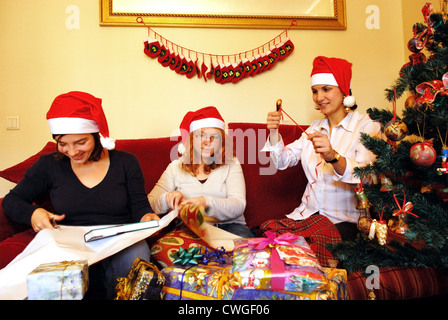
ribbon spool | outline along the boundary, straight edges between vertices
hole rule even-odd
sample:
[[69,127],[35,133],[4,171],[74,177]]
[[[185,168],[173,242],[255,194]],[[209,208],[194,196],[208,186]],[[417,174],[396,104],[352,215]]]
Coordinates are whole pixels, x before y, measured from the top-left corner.
[[370,239],[372,239],[376,236],[380,245],[385,245],[387,242],[387,226],[384,220],[380,220],[378,221],[375,219],[373,219],[370,229],[369,236]]
[[386,223],[383,219],[382,220],[383,216],[384,207],[383,206],[383,210],[379,215],[379,220],[373,219],[370,228],[369,234],[369,238],[372,239],[376,236],[379,244],[384,246],[387,242],[387,230],[388,228]]

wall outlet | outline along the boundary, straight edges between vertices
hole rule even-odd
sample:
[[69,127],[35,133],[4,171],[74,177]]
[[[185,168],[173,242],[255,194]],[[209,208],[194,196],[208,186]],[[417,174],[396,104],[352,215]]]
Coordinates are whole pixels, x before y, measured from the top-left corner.
[[19,130],[20,126],[19,125],[19,116],[11,116],[6,118],[6,129],[9,130]]

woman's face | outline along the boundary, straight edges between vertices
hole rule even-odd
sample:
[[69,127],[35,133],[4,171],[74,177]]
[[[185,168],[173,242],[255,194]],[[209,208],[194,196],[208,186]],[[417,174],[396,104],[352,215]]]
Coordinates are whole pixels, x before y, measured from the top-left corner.
[[58,147],[58,151],[62,154],[68,157],[73,163],[80,164],[85,164],[90,157],[95,147],[95,142],[94,138],[92,134],[67,134],[56,138]]
[[313,100],[317,107],[322,113],[328,117],[337,113],[344,112],[345,106],[344,108],[343,102],[344,96],[342,92],[339,87],[330,85],[312,85]]
[[201,128],[203,129],[196,130],[193,135],[193,147],[195,154],[199,155],[200,154],[205,163],[207,159],[212,157],[218,151],[221,144],[222,138],[220,132],[215,128]]

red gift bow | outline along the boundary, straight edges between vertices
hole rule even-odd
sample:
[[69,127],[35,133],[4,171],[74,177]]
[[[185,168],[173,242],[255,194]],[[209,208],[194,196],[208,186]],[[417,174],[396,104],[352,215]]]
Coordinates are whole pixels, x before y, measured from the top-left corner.
[[413,208],[413,206],[411,202],[406,202],[406,195],[404,191],[402,189],[403,195],[404,193],[403,206],[400,206],[396,197],[395,194],[393,194],[395,201],[399,209],[393,211],[393,216],[398,216],[403,213],[407,213],[412,215],[416,217],[418,217],[417,215],[411,212],[411,211]]
[[249,247],[257,250],[261,250],[265,248],[266,246],[285,245],[292,246],[295,241],[299,240],[299,237],[290,233],[285,233],[277,237],[275,233],[270,231],[266,231],[265,234],[267,238],[253,238],[248,241],[248,245]]
[[265,234],[267,238],[253,238],[248,241],[248,247],[258,250],[266,249],[266,246],[272,247],[271,254],[271,290],[284,290],[285,286],[285,264],[281,259],[277,251],[274,247],[280,245],[294,246],[294,242],[300,238],[290,233],[286,233],[281,235],[277,237],[275,233],[268,231]]
[[424,82],[416,86],[416,91],[422,95],[422,96],[417,99],[417,103],[427,103],[427,102],[431,103],[436,99],[437,94],[448,95],[448,73],[445,73],[442,78],[442,80],[435,80],[428,82]]

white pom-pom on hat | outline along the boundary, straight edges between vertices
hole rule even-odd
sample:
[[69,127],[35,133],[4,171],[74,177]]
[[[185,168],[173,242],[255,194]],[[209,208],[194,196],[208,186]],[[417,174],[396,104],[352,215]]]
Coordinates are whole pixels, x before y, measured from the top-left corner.
[[105,138],[101,136],[100,139],[102,145],[105,149],[110,150],[116,149],[115,148],[115,139],[108,137],[110,138]]
[[356,104],[355,97],[350,95],[351,96],[348,96],[344,97],[343,103],[345,107],[352,107]]
[[182,142],[178,144],[178,153],[182,155],[186,152],[186,148],[184,144]]

